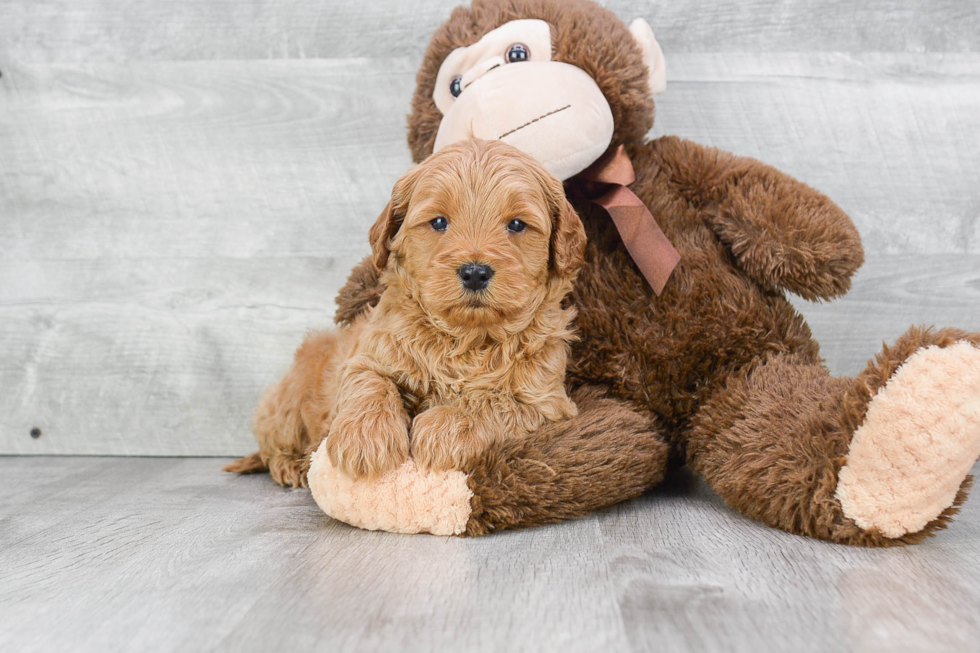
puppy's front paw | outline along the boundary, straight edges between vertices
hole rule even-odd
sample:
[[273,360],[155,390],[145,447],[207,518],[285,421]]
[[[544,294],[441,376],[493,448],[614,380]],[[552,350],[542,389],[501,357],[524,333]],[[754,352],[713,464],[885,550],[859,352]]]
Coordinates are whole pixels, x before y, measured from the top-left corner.
[[382,411],[369,414],[355,410],[341,410],[333,422],[327,440],[327,452],[333,465],[351,477],[378,477],[398,467],[407,459],[409,448],[407,421],[403,416]]
[[411,451],[412,457],[421,468],[437,471],[459,469],[466,462],[482,452],[483,448],[469,421],[449,407],[433,407],[417,415],[412,422]]

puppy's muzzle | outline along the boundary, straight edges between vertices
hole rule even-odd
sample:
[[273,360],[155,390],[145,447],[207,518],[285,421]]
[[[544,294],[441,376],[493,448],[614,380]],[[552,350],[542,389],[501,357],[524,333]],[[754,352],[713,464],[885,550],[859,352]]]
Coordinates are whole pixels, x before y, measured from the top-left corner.
[[464,288],[472,292],[477,292],[486,288],[494,274],[494,269],[487,265],[474,263],[467,263],[460,266],[457,271],[458,276]]

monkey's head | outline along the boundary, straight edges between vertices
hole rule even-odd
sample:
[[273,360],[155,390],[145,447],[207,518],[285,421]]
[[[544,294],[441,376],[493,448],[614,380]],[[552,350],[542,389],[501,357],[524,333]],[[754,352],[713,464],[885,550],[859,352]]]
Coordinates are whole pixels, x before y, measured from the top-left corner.
[[564,181],[585,169],[611,147],[642,139],[653,125],[654,111],[653,96],[663,90],[666,83],[664,57],[648,24],[639,18],[628,27],[611,12],[588,0],[473,0],[471,7],[457,7],[432,38],[419,72],[409,123],[409,144],[416,163],[451,143],[470,137],[502,140],[535,157],[555,176]]

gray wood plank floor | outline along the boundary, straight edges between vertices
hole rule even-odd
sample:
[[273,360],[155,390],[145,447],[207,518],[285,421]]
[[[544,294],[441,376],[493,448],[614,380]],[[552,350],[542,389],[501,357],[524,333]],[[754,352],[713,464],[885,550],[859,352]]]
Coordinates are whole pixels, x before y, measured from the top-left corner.
[[736,515],[701,483],[684,474],[639,499],[575,522],[471,540],[376,533],[353,529],[321,514],[306,491],[282,491],[265,476],[237,477],[219,472],[222,459],[47,457],[0,457],[0,651],[286,651],[290,650],[469,651],[954,651],[975,650],[980,634],[980,500],[969,501],[953,527],[919,546],[886,550],[849,548],[782,534]]

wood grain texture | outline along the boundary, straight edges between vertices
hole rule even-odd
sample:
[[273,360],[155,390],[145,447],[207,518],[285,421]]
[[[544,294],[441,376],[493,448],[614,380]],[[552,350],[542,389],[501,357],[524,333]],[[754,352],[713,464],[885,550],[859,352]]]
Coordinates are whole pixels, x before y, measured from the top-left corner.
[[734,515],[701,481],[680,475],[681,484],[659,490],[598,517],[623,620],[632,650],[819,651],[952,651],[974,648],[978,622],[975,609],[980,568],[974,556],[980,530],[975,520],[980,510],[970,501],[950,530],[918,546],[892,550],[855,549],[789,535]]
[[[282,372],[306,329],[330,323],[334,295],[351,266],[366,253],[365,232],[409,162],[404,125],[416,69],[431,33],[459,0],[376,0],[356,3],[267,0],[0,0],[0,453],[241,454],[253,447],[247,421],[262,388]],[[576,522],[473,540],[367,533],[327,519],[304,491],[282,491],[265,476],[240,478],[219,472],[223,459],[0,457],[0,651],[232,650],[498,650],[963,651],[980,640],[980,502],[970,500],[952,529],[914,548],[884,551],[850,549],[786,535],[737,516],[700,482],[682,474],[644,497]],[[659,98],[656,134],[672,133],[764,160],[825,191],[856,218],[869,258],[846,299],[818,306],[799,302],[833,371],[854,374],[881,345],[917,322],[980,329],[980,4],[958,0],[870,0],[865,2],[609,0],[622,18],[647,17],[668,55],[669,90]]]
[[863,370],[868,360],[881,349],[883,343],[892,343],[912,325],[934,325],[938,327],[956,327],[980,332],[980,256],[960,254],[932,255],[900,254],[896,255],[876,255],[857,273],[852,291],[843,298],[827,304],[810,304],[793,297],[793,304],[805,317],[821,347],[821,353],[830,369],[837,374],[853,375]]
[[[356,60],[163,62],[83,64],[15,64],[0,82],[0,320],[0,389],[0,453],[221,455],[246,453],[253,445],[247,422],[260,392],[286,367],[305,330],[329,324],[336,292],[351,267],[368,251],[365,233],[410,160],[404,140],[404,116],[416,66],[406,58]],[[865,240],[869,261],[847,299],[826,305],[797,304],[810,321],[833,371],[850,374],[912,323],[936,323],[979,330],[980,252],[980,55],[815,55],[683,55],[671,60],[671,86],[659,103],[655,134],[674,133],[766,161],[827,192],[852,214]],[[28,436],[34,426],[44,431],[40,440]]]
[[[151,60],[344,58],[412,55],[418,61],[433,30],[462,2],[455,0],[373,0],[353,3],[268,0],[170,0],[164,3],[147,0],[0,0],[0,59],[37,63]],[[834,0],[818,3],[795,0],[701,0],[695,3],[665,2],[658,0],[609,0],[603,3],[627,21],[640,16],[648,19],[668,55],[689,52],[980,52],[980,9],[971,0]]]
[[980,253],[980,71],[980,55],[850,55],[831,53],[800,55],[691,55],[672,58],[669,89],[658,104],[658,120],[653,134],[675,134],[764,161],[822,190],[850,214],[861,233],[869,259],[880,253]]
[[393,183],[409,166],[402,109],[395,110],[389,94],[408,96],[413,82],[407,64],[362,62],[352,72],[343,61],[239,63],[13,67],[0,80],[0,216],[0,339],[7,354],[0,363],[0,402],[7,411],[0,422],[0,451],[31,452],[21,446],[25,428],[41,427],[45,435],[32,443],[45,453],[223,454],[251,447],[248,421],[258,394],[286,365],[306,329],[330,324],[334,297],[349,270],[367,253],[366,231],[384,205]]
[[219,472],[222,459],[50,458],[0,457],[0,651],[99,651],[135,650],[256,651],[284,650],[377,651],[802,651],[960,651],[972,649],[980,636],[980,502],[968,502],[951,529],[914,548],[884,550],[848,548],[784,534],[738,516],[701,483],[682,473],[653,493],[582,520],[521,532],[505,532],[473,540],[365,532],[328,519],[316,507],[307,491],[282,491],[265,476],[237,477]]

